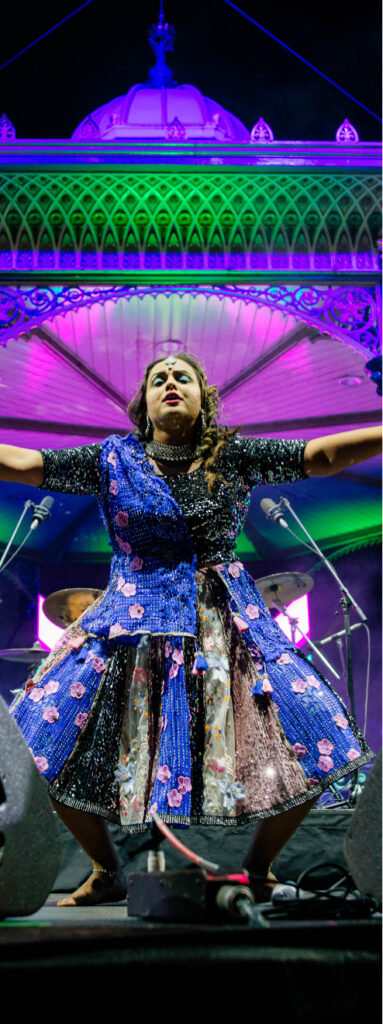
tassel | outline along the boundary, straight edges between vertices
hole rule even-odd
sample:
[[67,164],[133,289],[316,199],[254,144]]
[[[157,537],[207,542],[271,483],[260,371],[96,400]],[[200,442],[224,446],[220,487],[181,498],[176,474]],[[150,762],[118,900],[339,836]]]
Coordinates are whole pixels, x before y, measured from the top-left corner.
[[192,675],[201,675],[208,670],[208,664],[201,652],[197,650],[192,670]]

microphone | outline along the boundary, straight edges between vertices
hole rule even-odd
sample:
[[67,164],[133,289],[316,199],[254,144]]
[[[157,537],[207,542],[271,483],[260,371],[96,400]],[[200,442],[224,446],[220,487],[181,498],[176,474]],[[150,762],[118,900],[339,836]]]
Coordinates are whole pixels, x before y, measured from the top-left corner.
[[30,530],[35,530],[40,523],[48,518],[51,513],[50,511],[55,499],[50,496],[46,496],[39,505],[34,505],[33,510],[33,518]]
[[[319,647],[325,645],[333,640],[337,640],[341,638],[345,635],[346,631],[345,629],[337,632],[322,639],[323,640],[316,641],[316,646]],[[363,625],[361,621],[350,626],[350,631],[351,631]]]
[[277,522],[284,528],[288,529],[288,525],[283,516],[281,502],[278,504],[268,498],[266,498],[261,501],[260,505],[267,518],[272,520],[273,522]]

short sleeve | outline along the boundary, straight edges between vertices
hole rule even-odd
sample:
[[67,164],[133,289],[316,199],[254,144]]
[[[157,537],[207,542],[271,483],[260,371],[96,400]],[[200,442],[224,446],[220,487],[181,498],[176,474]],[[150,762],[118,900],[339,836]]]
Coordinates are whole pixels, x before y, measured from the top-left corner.
[[89,494],[100,495],[101,489],[101,482],[99,465],[102,444],[95,443],[88,445],[71,448],[54,450],[48,449],[40,449],[42,455],[44,467],[44,478],[41,488],[47,490],[84,495]]
[[306,477],[304,466],[304,453],[307,441],[303,439],[296,439],[288,440],[282,439],[248,438],[235,435],[230,446],[233,456],[237,462],[239,474],[250,487],[265,485],[280,484],[284,482],[292,482]]

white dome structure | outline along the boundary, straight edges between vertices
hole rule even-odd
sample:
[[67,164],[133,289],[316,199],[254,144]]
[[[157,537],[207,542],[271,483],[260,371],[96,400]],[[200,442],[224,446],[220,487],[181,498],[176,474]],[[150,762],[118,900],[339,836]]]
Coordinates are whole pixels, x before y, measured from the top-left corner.
[[249,142],[250,133],[241,121],[215,101],[203,95],[199,89],[189,84],[178,85],[174,82],[172,73],[165,60],[166,50],[173,50],[174,29],[165,22],[161,3],[159,22],[149,30],[149,41],[156,55],[156,63],[149,73],[149,82],[132,85],[127,94],[113,99],[90,113],[77,127],[72,136],[73,141],[100,140],[111,142],[124,139],[141,139],[145,138],[176,141],[211,140],[215,139],[220,142]]

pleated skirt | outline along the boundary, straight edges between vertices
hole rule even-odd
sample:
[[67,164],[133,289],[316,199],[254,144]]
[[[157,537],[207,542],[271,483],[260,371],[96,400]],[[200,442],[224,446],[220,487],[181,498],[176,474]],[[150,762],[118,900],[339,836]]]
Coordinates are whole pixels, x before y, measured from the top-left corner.
[[204,824],[233,825],[270,817],[306,802],[374,756],[340,697],[325,679],[295,648],[266,664],[256,644],[248,646],[236,623],[224,586],[215,572],[207,570],[197,573],[199,659],[195,659],[195,638],[145,633],[126,643],[93,637],[82,630],[81,618],[67,630],[58,646],[10,707],[53,798],[71,807],[98,814],[131,833],[147,830],[153,810],[172,825]]

